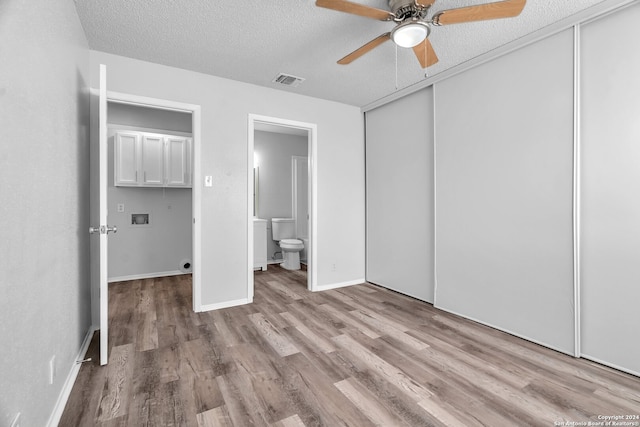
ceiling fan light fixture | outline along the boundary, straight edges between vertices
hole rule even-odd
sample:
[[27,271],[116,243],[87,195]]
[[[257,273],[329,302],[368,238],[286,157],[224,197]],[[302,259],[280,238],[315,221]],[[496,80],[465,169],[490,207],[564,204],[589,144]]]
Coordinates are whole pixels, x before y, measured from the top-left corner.
[[414,20],[408,20],[395,27],[391,33],[391,38],[398,46],[406,48],[411,48],[423,42],[430,32],[430,28],[426,22]]

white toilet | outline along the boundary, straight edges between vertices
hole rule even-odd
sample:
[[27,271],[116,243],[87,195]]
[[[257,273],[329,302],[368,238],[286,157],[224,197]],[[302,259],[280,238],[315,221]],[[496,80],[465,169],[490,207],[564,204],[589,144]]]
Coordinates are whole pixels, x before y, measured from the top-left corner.
[[303,242],[296,238],[296,233],[295,220],[292,218],[272,218],[272,230],[273,240],[278,242],[283,254],[283,263],[279,264],[284,268],[290,270],[300,270],[300,252],[304,247]]

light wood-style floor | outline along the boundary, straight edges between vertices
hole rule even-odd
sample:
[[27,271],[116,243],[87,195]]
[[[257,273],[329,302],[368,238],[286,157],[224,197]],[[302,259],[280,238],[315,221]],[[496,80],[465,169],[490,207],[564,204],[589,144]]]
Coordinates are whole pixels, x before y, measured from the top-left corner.
[[640,379],[584,360],[579,360],[437,310],[432,306],[370,284],[365,284],[318,293],[306,291],[306,272],[288,272],[275,265],[256,275],[254,304],[203,313],[191,312],[191,276],[181,276],[110,284],[110,363],[100,368],[96,334],[87,355],[94,361],[83,364],[61,420],[60,426],[445,426],[555,426],[561,422],[600,421],[597,416],[640,415]]

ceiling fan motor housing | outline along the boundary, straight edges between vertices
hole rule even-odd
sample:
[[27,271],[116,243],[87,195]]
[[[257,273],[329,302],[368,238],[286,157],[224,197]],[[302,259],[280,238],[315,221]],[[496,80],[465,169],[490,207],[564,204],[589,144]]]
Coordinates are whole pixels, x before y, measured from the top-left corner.
[[416,17],[423,18],[419,14],[423,12],[422,8],[418,8],[414,0],[388,0],[388,2],[390,9],[395,16],[395,20],[401,21],[407,18],[412,17]]

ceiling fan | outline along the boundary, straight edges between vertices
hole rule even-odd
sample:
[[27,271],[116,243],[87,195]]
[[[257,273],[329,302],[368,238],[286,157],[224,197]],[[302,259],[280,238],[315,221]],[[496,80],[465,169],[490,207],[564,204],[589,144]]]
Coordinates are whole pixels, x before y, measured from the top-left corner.
[[425,68],[438,62],[438,58],[428,38],[432,27],[468,22],[513,17],[518,16],[525,6],[526,0],[507,0],[479,5],[446,10],[435,13],[430,20],[426,17],[435,0],[388,0],[390,11],[380,9],[344,0],[316,0],[317,6],[383,21],[393,21],[397,24],[391,31],[381,35],[339,60],[338,64],[346,65],[388,40],[393,40],[399,47],[412,48],[422,67]]

